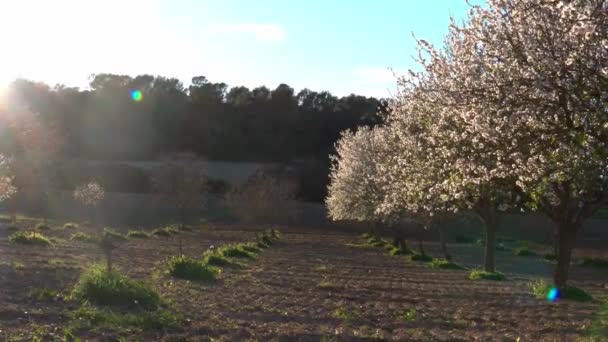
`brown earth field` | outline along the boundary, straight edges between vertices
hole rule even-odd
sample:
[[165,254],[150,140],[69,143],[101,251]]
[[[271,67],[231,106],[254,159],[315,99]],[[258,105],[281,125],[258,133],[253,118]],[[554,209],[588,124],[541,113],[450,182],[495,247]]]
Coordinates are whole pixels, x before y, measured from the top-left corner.
[[[586,334],[608,292],[608,272],[604,269],[586,268],[572,265],[571,284],[584,289],[597,298],[591,302],[562,301],[552,303],[532,295],[529,284],[533,279],[550,277],[554,264],[537,257],[519,257],[512,252],[497,252],[497,269],[505,273],[507,281],[468,280],[469,270],[434,269],[425,263],[410,261],[404,256],[391,256],[381,248],[355,246],[365,241],[359,234],[318,230],[301,227],[279,227],[282,238],[240,268],[225,268],[215,283],[196,282],[172,278],[163,272],[164,260],[178,253],[179,236],[130,239],[121,243],[114,253],[114,265],[131,277],[149,283],[162,297],[168,312],[176,317],[178,324],[157,327],[93,325],[83,328],[74,314],[83,304],[69,297],[81,273],[89,265],[102,259],[101,253],[95,245],[70,240],[69,236],[77,231],[90,231],[94,228],[61,229],[57,227],[43,233],[56,241],[50,248],[9,243],[6,232],[0,229],[0,341],[60,341],[67,340],[98,341],[268,341],[362,341],[385,340],[412,341],[566,341],[589,340]],[[184,254],[199,257],[209,248],[235,242],[253,241],[258,227],[207,224],[181,234]],[[474,245],[449,244],[455,262],[469,269],[478,266],[482,260],[482,248]],[[580,249],[575,252],[575,259],[588,255],[607,257],[607,251]],[[440,256],[438,244],[426,242],[427,253],[433,256]],[[549,247],[531,246],[539,254],[547,252]],[[115,313],[126,314],[125,308],[111,308]],[[22,230],[34,223],[25,221],[19,224]]]

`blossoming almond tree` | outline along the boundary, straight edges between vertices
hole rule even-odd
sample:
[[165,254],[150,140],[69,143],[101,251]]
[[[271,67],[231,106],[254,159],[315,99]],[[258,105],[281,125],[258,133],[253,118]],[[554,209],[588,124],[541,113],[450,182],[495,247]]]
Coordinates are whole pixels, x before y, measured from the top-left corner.
[[602,0],[576,1],[555,1],[527,0],[523,1],[491,0],[486,7],[473,7],[467,23],[460,26],[452,23],[445,47],[440,53],[422,41],[423,50],[429,58],[421,77],[414,77],[416,86],[427,98],[423,105],[432,104],[436,112],[430,132],[433,138],[444,137],[446,142],[459,148],[445,148],[444,159],[455,166],[456,174],[450,177],[452,183],[461,184],[455,189],[496,192],[502,196],[489,196],[493,203],[487,209],[504,208],[505,199],[513,198],[513,188],[530,201],[531,206],[544,212],[555,222],[558,232],[559,252],[554,281],[559,288],[566,286],[571,255],[577,232],[584,221],[606,202],[608,156],[608,3]]
[[92,208],[95,213],[99,204],[105,197],[105,191],[102,186],[95,182],[89,182],[89,183],[82,185],[78,187],[74,190],[73,195],[74,199],[84,205],[84,206]]

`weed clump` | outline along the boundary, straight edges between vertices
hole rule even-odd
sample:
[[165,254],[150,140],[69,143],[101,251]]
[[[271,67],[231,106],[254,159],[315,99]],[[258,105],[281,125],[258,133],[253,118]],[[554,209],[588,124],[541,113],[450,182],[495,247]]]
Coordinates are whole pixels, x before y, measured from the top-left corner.
[[62,227],[64,229],[77,229],[79,227],[78,224],[71,222],[67,222],[69,223],[65,223]]
[[127,237],[124,235],[110,228],[104,228],[103,237],[105,239],[113,240],[118,241],[122,241],[127,240]]
[[217,252],[226,257],[237,258],[245,258],[252,259],[254,258],[254,254],[248,251],[243,248],[243,244],[230,244],[232,245],[227,245],[219,248]]
[[415,321],[417,317],[417,312],[415,308],[411,308],[407,310],[406,310],[400,314],[398,316],[399,319],[403,321],[412,322],[410,321]]
[[220,270],[206,264],[201,260],[197,260],[193,258],[182,255],[178,256],[174,256],[167,261],[167,273],[172,276],[178,278],[190,280],[210,281],[215,281],[220,273]]
[[203,258],[202,260],[203,264],[210,266],[221,267],[243,267],[243,264],[230,260],[220,252],[212,250],[208,250],[203,254]]
[[[579,288],[572,286],[567,286],[557,292],[555,299],[565,299],[577,301],[584,302],[592,301],[593,299],[591,295],[585,291]],[[538,280],[531,282],[530,285],[532,292],[537,298],[548,298],[549,292],[556,287],[542,279],[538,279]]]
[[130,230],[126,235],[127,238],[149,238],[150,236],[150,234],[142,230]]
[[109,270],[102,265],[93,265],[82,274],[78,282],[72,292],[72,296],[77,299],[101,305],[128,306],[133,307],[156,308],[160,301],[159,295],[150,287],[146,284],[132,279],[116,270]]
[[152,231],[152,235],[159,237],[167,237],[171,236],[171,232],[163,228],[157,228]]
[[79,241],[89,243],[94,243],[98,241],[98,239],[93,236],[90,235],[82,232],[78,232],[71,235],[70,239],[74,241]]
[[477,269],[471,272],[469,278],[471,280],[485,280],[502,281],[506,279],[505,275],[503,273],[499,272],[489,272]]
[[47,224],[43,223],[39,223],[35,226],[35,230],[38,231],[49,231],[51,228]]
[[39,233],[29,232],[21,232],[19,231],[14,233],[9,236],[9,241],[12,243],[28,245],[41,246],[48,246],[52,244],[51,240],[43,235]]

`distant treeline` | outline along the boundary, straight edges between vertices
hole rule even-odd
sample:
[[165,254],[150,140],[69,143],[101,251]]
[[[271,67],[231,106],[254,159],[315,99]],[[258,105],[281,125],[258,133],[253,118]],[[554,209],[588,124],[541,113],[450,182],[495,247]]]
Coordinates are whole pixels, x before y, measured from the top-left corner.
[[[354,95],[339,98],[328,92],[317,92],[305,89],[297,93],[285,83],[272,90],[265,87],[250,88],[239,86],[230,88],[224,83],[212,83],[202,76],[194,77],[190,86],[186,88],[178,79],[146,75],[134,77],[109,74],[91,75],[89,90],[59,86],[51,87],[46,84],[20,79],[11,84],[10,96],[38,115],[43,124],[53,128],[61,139],[60,156],[73,158],[116,160],[121,159],[153,159],[165,153],[177,151],[191,151],[212,160],[283,162],[306,159],[325,161],[341,131],[363,125],[373,125],[379,121],[378,113],[386,109],[385,101],[374,98]],[[143,96],[139,99],[132,95],[132,91],[140,91]]]

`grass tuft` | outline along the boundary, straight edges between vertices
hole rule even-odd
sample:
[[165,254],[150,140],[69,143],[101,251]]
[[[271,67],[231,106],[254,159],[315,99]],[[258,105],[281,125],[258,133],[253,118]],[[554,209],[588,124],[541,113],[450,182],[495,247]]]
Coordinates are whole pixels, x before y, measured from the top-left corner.
[[411,308],[407,310],[406,310],[400,314],[398,316],[399,319],[403,321],[412,322],[410,321],[415,321],[417,317],[417,312],[415,308]]
[[38,231],[48,231],[52,228],[46,224],[42,223],[38,223],[35,227],[35,230]]
[[154,229],[151,234],[158,237],[168,237],[172,235],[169,231],[163,228],[156,228],[158,229]]
[[406,250],[392,246],[392,248],[390,248],[389,253],[391,256],[408,255],[412,254],[412,251],[407,249]]
[[218,248],[218,253],[226,257],[233,258],[245,258],[252,259],[254,258],[254,254],[248,251],[243,248],[243,244],[230,244],[232,245],[228,245]]
[[97,238],[86,233],[80,232],[78,232],[71,235],[70,239],[74,241],[79,241],[89,243],[94,243],[98,241]]
[[[572,286],[568,286],[565,288],[560,290],[559,293],[558,299],[564,299],[577,301],[581,302],[585,302],[592,301],[593,297],[585,291],[579,288]],[[530,283],[530,287],[534,295],[538,298],[547,298],[549,291],[555,287],[543,279],[539,279]]]
[[537,254],[526,247],[520,247],[515,250],[515,255],[525,257],[533,257],[537,256]]
[[85,331],[89,332],[106,331],[111,331],[121,333],[141,333],[152,330],[160,330],[165,331],[171,329],[176,329],[182,323],[183,318],[166,309],[146,310],[141,310],[126,312],[118,312],[106,307],[101,308],[95,307],[85,303],[74,311],[70,313],[70,331]]
[[465,268],[448,260],[444,259],[433,259],[430,264],[431,268],[447,269],[451,269],[462,270]]
[[126,236],[110,228],[104,228],[103,237],[105,239],[113,240],[117,241],[121,241],[128,240]]
[[317,286],[320,289],[326,290],[330,290],[337,289],[337,286],[333,283],[332,282],[327,280],[322,280],[324,281],[319,282]]
[[182,255],[178,256],[174,256],[167,261],[167,273],[172,276],[183,279],[192,280],[208,281],[210,282],[216,280],[220,272],[220,270],[214,267],[206,265],[203,261]]
[[159,295],[150,287],[146,284],[132,279],[116,270],[109,271],[102,265],[92,265],[82,274],[72,293],[73,298],[101,305],[110,305],[151,308],[155,308],[159,305],[160,299]]
[[202,261],[204,265],[219,267],[235,267],[240,268],[245,266],[238,262],[230,260],[226,257],[217,251],[209,250],[203,254]]
[[150,234],[142,230],[130,230],[126,235],[127,238],[149,238],[150,236]]
[[476,269],[470,273],[469,279],[472,280],[485,280],[502,281],[506,279],[505,275],[503,273],[497,272],[487,272],[482,270]]
[[12,243],[29,245],[40,246],[48,246],[52,244],[51,240],[43,235],[39,233],[27,232],[19,232],[12,233],[9,237],[9,241]]
[[77,223],[69,222],[65,223],[62,227],[64,229],[77,229],[79,227]]

